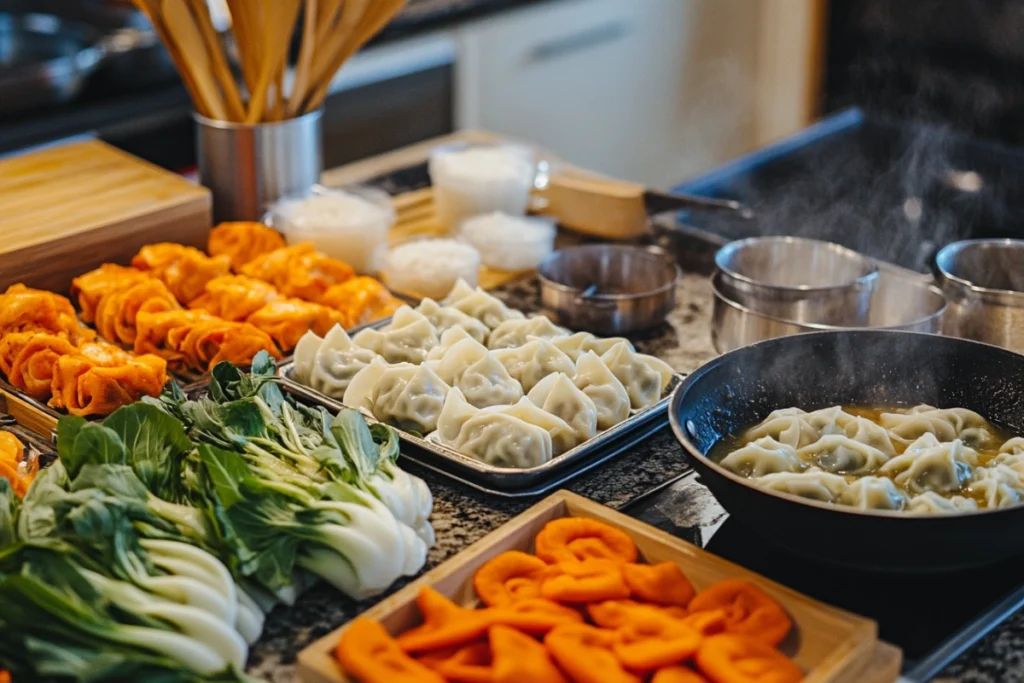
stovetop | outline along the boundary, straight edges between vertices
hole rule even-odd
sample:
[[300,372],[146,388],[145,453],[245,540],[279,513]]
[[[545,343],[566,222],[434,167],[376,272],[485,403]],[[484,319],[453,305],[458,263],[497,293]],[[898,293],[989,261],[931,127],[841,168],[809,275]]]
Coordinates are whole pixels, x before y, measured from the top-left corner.
[[757,151],[676,188],[680,191],[741,200],[753,208],[757,216],[751,221],[715,213],[680,214],[681,222],[732,239],[765,234],[799,235],[837,242],[873,257],[926,273],[937,250],[951,242],[967,238],[1024,236],[1024,151],[963,135],[938,126],[873,118],[856,109],[835,115],[787,139]]
[[795,555],[748,531],[725,512],[692,471],[623,506],[623,512],[823,602],[869,617],[878,623],[880,638],[901,648],[904,654],[903,677],[913,683],[931,680],[955,658],[1024,604],[1024,583],[1019,570],[1021,558],[982,568],[961,572],[926,575],[897,575],[872,573],[828,565]]

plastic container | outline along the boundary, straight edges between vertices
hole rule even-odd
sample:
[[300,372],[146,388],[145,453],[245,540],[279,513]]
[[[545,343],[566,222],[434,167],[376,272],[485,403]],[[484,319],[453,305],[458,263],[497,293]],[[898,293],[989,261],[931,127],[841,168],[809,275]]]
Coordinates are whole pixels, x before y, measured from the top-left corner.
[[428,166],[434,193],[435,210],[439,223],[448,230],[455,230],[466,218],[498,211],[511,215],[524,215],[536,172],[536,164],[531,152],[526,148],[505,144],[484,145],[448,145],[435,148],[431,153]]
[[309,241],[325,254],[350,264],[359,274],[374,274],[382,265],[382,259],[386,251],[388,232],[396,220],[395,211],[390,197],[387,193],[370,188],[355,187],[335,190],[317,187],[308,196],[284,198],[273,207],[270,220],[275,228],[284,233],[289,243]]
[[415,240],[403,243],[387,253],[384,269],[384,278],[389,288],[408,295],[416,295],[440,300],[448,294],[458,279],[462,278],[471,286],[476,287],[480,263],[480,253],[471,245],[461,241],[446,238]]
[[482,263],[488,267],[509,271],[534,270],[553,251],[556,229],[552,221],[546,219],[511,216],[501,212],[495,212],[466,219],[460,229],[462,238],[471,244],[480,252]]

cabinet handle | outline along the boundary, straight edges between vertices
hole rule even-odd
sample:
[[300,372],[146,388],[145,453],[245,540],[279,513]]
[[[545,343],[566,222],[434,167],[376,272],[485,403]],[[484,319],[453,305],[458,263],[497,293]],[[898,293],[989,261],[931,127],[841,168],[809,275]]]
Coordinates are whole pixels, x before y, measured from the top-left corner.
[[539,63],[598,46],[616,41],[628,35],[631,27],[627,21],[622,20],[593,27],[575,34],[537,45],[528,54],[526,63]]

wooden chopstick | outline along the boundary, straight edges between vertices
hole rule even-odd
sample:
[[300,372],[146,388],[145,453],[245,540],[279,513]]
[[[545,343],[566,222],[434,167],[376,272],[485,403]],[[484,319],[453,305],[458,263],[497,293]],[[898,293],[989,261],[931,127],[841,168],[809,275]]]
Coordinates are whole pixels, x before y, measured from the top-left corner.
[[302,96],[307,90],[307,85],[316,49],[316,36],[318,25],[318,0],[306,0],[304,11],[304,22],[302,41],[299,58],[291,93],[287,108],[288,114],[293,117],[298,115]]
[[215,76],[225,97],[226,106],[231,120],[238,122],[244,119],[245,111],[235,78],[222,51],[220,41],[210,16],[209,7],[206,0],[190,0],[192,13],[197,22],[202,37],[208,52]]
[[204,99],[200,90],[197,86],[188,64],[181,55],[180,50],[170,31],[164,22],[159,0],[133,0],[134,4],[146,15],[155,31],[162,41],[176,66],[178,73],[190,96],[197,113],[203,116],[210,117],[211,111]]
[[[287,59],[291,36],[291,30],[285,31],[266,30],[263,37],[263,60],[255,90],[251,94],[248,113],[245,121],[250,124],[260,122],[267,107],[269,89],[279,70],[283,68]],[[268,27],[294,27],[301,4],[300,0],[274,0],[267,17]]]

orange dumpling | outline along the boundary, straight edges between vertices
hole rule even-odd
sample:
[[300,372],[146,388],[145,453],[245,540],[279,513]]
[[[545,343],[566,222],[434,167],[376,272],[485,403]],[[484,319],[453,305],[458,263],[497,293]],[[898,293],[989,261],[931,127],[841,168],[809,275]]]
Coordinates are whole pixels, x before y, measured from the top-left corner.
[[[51,387],[56,362],[61,356],[76,353],[76,347],[63,337],[42,333],[34,333],[27,339],[20,339],[10,343],[15,344],[22,342],[7,373],[9,383],[34,399],[44,401],[50,397]],[[8,342],[8,338],[4,338],[4,343]],[[9,335],[14,338],[19,335]]]
[[159,243],[145,246],[133,257],[132,265],[150,274],[164,282],[179,302],[187,303],[202,294],[207,283],[214,278],[230,273],[230,258],[226,256],[208,256],[195,248],[173,243]]
[[247,321],[270,335],[281,348],[286,351],[293,349],[300,339],[307,331],[312,330],[317,334],[323,336],[336,324],[345,325],[345,318],[341,312],[318,304],[292,298],[270,302],[252,314]]
[[249,365],[256,354],[262,350],[267,350],[275,359],[280,359],[281,355],[271,337],[251,324],[225,321],[215,317],[199,321],[192,325],[173,328],[168,332],[167,347],[176,352],[180,353],[186,365],[196,370],[205,371],[211,370],[220,361],[226,360],[238,365]]
[[263,254],[285,247],[285,240],[279,232],[261,223],[255,222],[224,222],[213,228],[210,233],[207,250],[211,256],[226,256],[230,258],[232,268],[237,271],[245,264]]
[[342,312],[346,319],[345,327],[349,329],[389,316],[402,305],[401,301],[394,297],[386,287],[376,279],[366,276],[358,276],[329,288],[319,300],[320,303]]
[[38,331],[67,336],[73,344],[95,338],[95,332],[81,325],[78,320],[71,302],[67,298],[47,291],[29,288],[20,283],[11,286],[0,297],[0,337],[15,332]]
[[0,431],[0,476],[8,479],[16,496],[24,497],[32,480],[37,473],[39,468],[38,458],[26,458],[24,444],[12,433],[5,431]]
[[166,363],[162,358],[149,354],[131,358],[125,363],[113,366],[105,366],[82,354],[61,356],[57,361],[52,384],[52,397],[49,403],[53,407],[66,409],[68,413],[80,416],[109,414],[121,406],[135,402],[145,396],[158,396],[167,380]]
[[204,294],[190,302],[189,309],[203,309],[215,316],[232,321],[243,321],[266,304],[282,298],[275,288],[266,282],[241,275],[229,275],[216,278],[207,283]]
[[313,301],[318,301],[330,287],[353,277],[354,271],[348,264],[328,257],[315,249],[314,244],[304,242],[299,244],[277,249],[256,258],[240,268],[242,274],[271,283],[283,295]]
[[115,290],[102,297],[96,310],[95,325],[100,334],[109,341],[130,345],[134,343],[136,335],[136,320],[139,312],[155,312],[169,310],[175,310],[180,308],[174,296],[164,283],[159,280],[147,278],[126,287]]
[[136,354],[152,353],[163,358],[175,366],[185,362],[184,354],[168,347],[168,338],[171,330],[183,327],[190,327],[202,321],[218,319],[204,310],[186,310],[176,309],[156,312],[141,312],[136,319],[136,336],[134,344],[134,350]]
[[107,263],[72,280],[71,295],[77,299],[81,314],[81,318],[86,322],[94,322],[96,310],[103,296],[143,280],[149,279],[150,276],[135,268],[128,267]]

